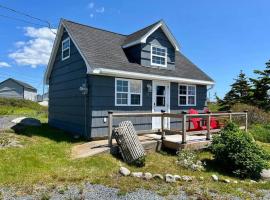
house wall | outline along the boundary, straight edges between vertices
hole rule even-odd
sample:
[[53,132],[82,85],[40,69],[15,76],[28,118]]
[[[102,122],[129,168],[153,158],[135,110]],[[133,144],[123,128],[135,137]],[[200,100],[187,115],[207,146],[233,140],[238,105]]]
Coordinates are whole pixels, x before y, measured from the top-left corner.
[[[103,137],[107,136],[108,127],[108,123],[107,119],[108,115],[108,111],[119,112],[152,112],[152,92],[148,92],[147,84],[153,85],[151,80],[143,80],[142,106],[115,106],[115,77],[93,75],[89,75],[89,93],[90,119],[90,123],[89,125],[90,129],[89,133],[91,138],[98,137]],[[170,109],[172,113],[180,113],[184,110],[188,110],[190,108],[195,108],[199,110],[203,109],[206,98],[206,86],[198,85],[196,90],[197,96],[197,106],[187,107],[189,106],[178,106],[178,83],[171,83],[170,91],[171,95]],[[121,121],[125,120],[129,120],[133,123],[135,128],[137,131],[144,130],[152,130],[152,117],[130,117],[128,118],[117,118],[112,122],[115,128]],[[177,119],[171,119],[171,128],[181,129],[181,120]]]
[[23,93],[24,95],[23,87],[15,82],[11,80],[9,80],[2,82],[0,85],[0,97],[11,98],[23,99]]
[[[60,43],[49,81],[49,125],[59,128],[78,135],[87,137],[85,131],[85,124],[89,119],[87,114],[90,111],[84,109],[88,109],[88,95],[84,96],[79,90],[80,86],[85,83],[87,83],[86,69],[86,65],[74,44],[71,39],[70,47],[71,47],[70,57],[62,62],[61,56],[62,42]],[[68,35],[65,31],[62,37],[62,41],[68,37]]]
[[24,88],[24,99],[34,101],[36,101],[37,92],[26,88]]

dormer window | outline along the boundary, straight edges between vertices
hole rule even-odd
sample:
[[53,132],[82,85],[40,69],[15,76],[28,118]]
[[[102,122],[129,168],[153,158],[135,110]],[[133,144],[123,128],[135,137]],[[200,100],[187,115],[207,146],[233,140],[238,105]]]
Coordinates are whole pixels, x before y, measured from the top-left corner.
[[70,39],[69,37],[67,38],[66,39],[62,41],[62,61],[68,59],[70,56]]
[[167,67],[167,49],[159,46],[153,45],[151,45],[151,65],[156,66]]

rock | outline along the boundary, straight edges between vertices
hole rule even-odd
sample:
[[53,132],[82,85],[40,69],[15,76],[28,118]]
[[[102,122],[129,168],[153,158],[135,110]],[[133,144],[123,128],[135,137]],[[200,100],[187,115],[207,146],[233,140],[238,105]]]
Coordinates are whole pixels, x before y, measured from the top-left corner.
[[181,180],[181,176],[177,175],[174,175],[175,182],[176,181],[180,181]]
[[141,172],[133,172],[132,171],[131,176],[139,178],[143,177],[143,173]]
[[231,180],[227,179],[222,180],[226,183],[230,183],[230,181]]
[[170,174],[166,174],[165,176],[165,180],[167,183],[171,183],[175,182],[175,180],[174,176]]
[[14,118],[16,119],[12,120],[12,123],[19,124],[27,126],[41,126],[41,124],[40,120],[33,118],[20,117],[18,118]]
[[126,168],[124,167],[120,167],[120,171],[119,169],[120,174],[122,174],[124,176],[129,176],[131,172]]
[[147,172],[145,173],[144,174],[144,179],[149,180],[153,178],[151,177],[153,177],[151,173]]
[[163,180],[165,178],[160,174],[154,174],[153,177],[154,179],[158,179]]
[[217,175],[214,174],[211,176],[214,181],[218,181],[219,180]]
[[188,181],[192,181],[192,177],[184,175],[183,177],[182,175],[182,180],[188,182]]
[[199,177],[199,180],[202,181],[204,180],[204,177]]
[[254,180],[250,180],[250,183],[258,183]]
[[265,180],[270,180],[270,169],[263,169],[261,173],[260,174],[262,179]]
[[234,179],[233,183],[236,184],[239,182],[235,180]]

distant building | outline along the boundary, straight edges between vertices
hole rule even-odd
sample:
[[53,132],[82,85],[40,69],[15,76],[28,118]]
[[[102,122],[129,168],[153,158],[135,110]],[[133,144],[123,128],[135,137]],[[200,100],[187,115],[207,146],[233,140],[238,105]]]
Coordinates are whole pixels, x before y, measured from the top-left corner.
[[23,99],[29,100],[36,101],[37,91],[37,89],[28,84],[21,81],[16,80],[12,78],[9,78],[4,81],[0,83],[0,97],[10,98]]

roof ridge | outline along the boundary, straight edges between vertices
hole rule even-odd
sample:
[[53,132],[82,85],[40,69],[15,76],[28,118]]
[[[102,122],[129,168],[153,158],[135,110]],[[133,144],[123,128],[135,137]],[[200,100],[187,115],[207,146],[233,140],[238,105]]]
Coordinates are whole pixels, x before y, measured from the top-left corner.
[[107,30],[100,28],[95,27],[88,25],[80,23],[65,19],[61,19],[64,21],[65,21],[79,25],[88,27],[89,28],[96,29],[102,31],[107,32],[118,35],[125,36],[129,36],[124,34],[114,32],[112,31]]

